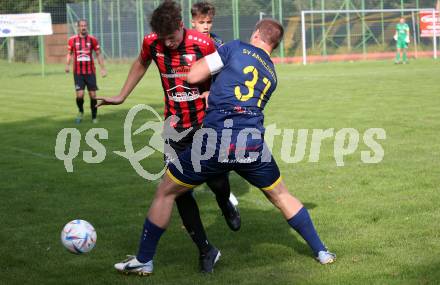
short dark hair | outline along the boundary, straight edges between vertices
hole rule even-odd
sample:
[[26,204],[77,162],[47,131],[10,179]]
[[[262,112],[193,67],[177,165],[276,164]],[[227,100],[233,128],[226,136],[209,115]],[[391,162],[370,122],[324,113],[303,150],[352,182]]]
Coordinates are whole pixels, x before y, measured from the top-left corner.
[[153,31],[159,35],[169,35],[180,29],[180,23],[182,22],[181,9],[180,5],[173,1],[166,0],[153,11],[150,22],[150,25]]
[[273,19],[267,19],[267,18],[259,21],[256,25],[254,31],[260,30],[259,31],[261,40],[267,44],[269,44],[274,49],[276,49],[281,41],[283,37],[284,33],[284,29],[282,25],[277,21]]
[[77,21],[77,25],[79,28],[80,23],[83,22],[85,22],[88,26],[88,21],[85,19],[80,19]]
[[207,15],[213,17],[215,16],[215,6],[209,2],[205,1],[201,1],[203,2],[198,2],[192,5],[191,11],[192,17],[195,17],[201,15]]

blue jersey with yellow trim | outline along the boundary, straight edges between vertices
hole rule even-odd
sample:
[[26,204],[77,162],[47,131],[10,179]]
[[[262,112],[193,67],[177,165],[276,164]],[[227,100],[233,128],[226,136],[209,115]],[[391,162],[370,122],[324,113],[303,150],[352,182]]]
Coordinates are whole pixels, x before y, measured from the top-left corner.
[[[263,190],[271,190],[281,181],[279,168],[264,143],[264,120],[263,111],[277,84],[277,80],[273,64],[268,53],[261,49],[239,41],[234,41],[221,46],[218,50],[219,58],[215,54],[208,59],[214,71],[218,67],[223,66],[211,85],[208,108],[205,116],[201,135],[197,132],[193,139],[192,147],[180,153],[177,158],[169,164],[168,175],[174,182],[189,188],[220,176],[233,170],[253,185]],[[200,153],[209,153],[214,154],[209,158],[203,159],[196,153],[200,146]],[[206,129],[214,129],[216,133],[214,140],[210,140],[212,133]],[[199,165],[197,169],[195,165]]]
[[211,86],[207,112],[203,123],[204,126],[218,130],[224,129],[224,121],[227,119],[233,119],[233,129],[238,130],[246,128],[256,128],[262,133],[264,133],[264,118],[263,111],[272,93],[276,89],[277,83],[277,79],[274,66],[269,54],[264,50],[247,43],[236,40],[222,46],[217,50],[224,65],[219,74],[217,74],[215,79]]
[[213,33],[210,33],[210,37],[213,41],[215,45],[216,49],[217,49],[223,45],[224,43],[224,41],[217,35]]

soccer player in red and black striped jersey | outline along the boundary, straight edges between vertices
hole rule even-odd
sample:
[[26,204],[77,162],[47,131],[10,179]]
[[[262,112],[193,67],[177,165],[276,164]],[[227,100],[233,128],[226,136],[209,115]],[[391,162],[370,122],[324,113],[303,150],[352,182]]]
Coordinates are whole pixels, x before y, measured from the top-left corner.
[[[165,107],[164,118],[175,116],[180,119],[172,124],[176,131],[181,132],[191,127],[192,129],[186,137],[176,142],[168,140],[169,145],[177,154],[192,145],[193,135],[201,127],[205,112],[206,104],[205,99],[201,97],[202,93],[209,90],[210,82],[198,85],[190,84],[185,80],[192,64],[202,57],[215,52],[215,45],[210,38],[196,31],[185,29],[182,22],[180,6],[173,1],[165,1],[153,12],[150,24],[154,32],[144,37],[142,48],[139,56],[133,63],[123,87],[118,96],[106,98],[98,97],[99,105],[117,105],[123,103],[144,75],[153,60],[159,71],[164,92]],[[198,207],[192,194],[188,192],[175,200],[184,225],[200,252],[200,267],[202,272],[212,272],[214,265],[220,256],[220,252],[208,240],[201,221]],[[240,228],[240,216],[238,210],[229,200],[230,190],[228,175],[226,174],[206,182],[216,195],[216,199],[229,227],[234,231]],[[161,232],[160,228],[151,223],[146,218],[141,243],[150,235],[155,235]],[[141,246],[142,251],[138,252],[136,259],[143,263],[148,262],[150,255],[155,253]]]
[[73,56],[73,63],[74,79],[76,94],[76,103],[79,109],[79,113],[75,121],[76,123],[80,123],[83,117],[84,109],[83,110],[84,98],[84,91],[86,86],[91,100],[90,104],[92,115],[92,122],[97,124],[97,109],[96,92],[98,89],[96,81],[95,68],[93,57],[93,51],[95,52],[101,69],[101,74],[104,78],[107,72],[104,66],[104,62],[98,41],[96,38],[88,34],[88,26],[86,20],[83,19],[78,21],[77,25],[78,29],[78,34],[71,37],[68,42],[68,51],[66,59],[66,65],[65,69],[66,73],[70,73],[70,63]]

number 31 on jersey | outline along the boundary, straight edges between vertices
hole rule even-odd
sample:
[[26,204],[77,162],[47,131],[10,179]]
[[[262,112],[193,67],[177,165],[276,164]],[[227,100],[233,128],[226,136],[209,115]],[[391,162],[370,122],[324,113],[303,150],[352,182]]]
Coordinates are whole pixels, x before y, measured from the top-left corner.
[[[245,102],[254,97],[254,90],[259,78],[259,74],[257,69],[253,66],[248,66],[243,69],[243,73],[246,74],[252,73],[252,79],[247,81],[245,81],[245,85],[248,89],[248,93],[246,94],[242,94],[240,87],[241,86],[236,86],[234,90],[236,98],[241,101]],[[271,83],[265,76],[262,80],[265,85],[263,92],[260,95],[260,97],[258,101],[257,106],[260,107],[264,97],[271,86]]]

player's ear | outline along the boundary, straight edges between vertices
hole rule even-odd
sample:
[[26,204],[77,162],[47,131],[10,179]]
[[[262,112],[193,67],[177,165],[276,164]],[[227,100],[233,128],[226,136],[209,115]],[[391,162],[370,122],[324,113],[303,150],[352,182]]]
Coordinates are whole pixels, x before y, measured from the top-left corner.
[[191,25],[194,30],[195,28],[195,21],[193,18],[191,21]]
[[259,34],[259,30],[256,30],[252,35],[252,39],[257,40],[260,38]]

